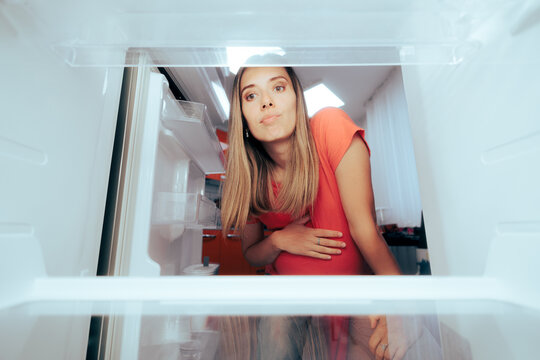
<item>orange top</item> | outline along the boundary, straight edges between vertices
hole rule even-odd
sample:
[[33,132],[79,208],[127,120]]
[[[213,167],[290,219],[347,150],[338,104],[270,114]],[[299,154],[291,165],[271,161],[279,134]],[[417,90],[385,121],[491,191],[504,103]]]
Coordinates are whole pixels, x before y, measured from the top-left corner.
[[[342,205],[335,173],[337,167],[349,147],[354,136],[358,133],[364,141],[364,130],[357,126],[353,122],[345,112],[336,108],[324,108],[313,116],[310,122],[311,131],[313,135],[319,158],[319,186],[317,198],[312,209],[310,209],[310,221],[304,226],[341,231],[344,237],[335,239],[346,242],[346,246],[340,255],[332,255],[331,260],[323,260],[305,256],[295,255],[285,252],[281,252],[272,265],[268,265],[266,270],[269,274],[282,275],[349,275],[368,274],[372,273],[353,240],[350,233],[347,220]],[[289,224],[293,220],[289,214],[277,213],[270,212],[262,215],[257,218],[271,230],[278,230]],[[279,192],[279,185],[273,184],[274,192]]]

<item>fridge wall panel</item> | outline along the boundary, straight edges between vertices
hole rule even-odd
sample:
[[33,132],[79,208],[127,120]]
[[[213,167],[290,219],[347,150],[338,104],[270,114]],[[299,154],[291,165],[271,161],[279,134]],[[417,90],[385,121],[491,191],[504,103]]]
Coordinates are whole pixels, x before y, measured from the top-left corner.
[[6,359],[22,360],[27,359],[85,359],[88,339],[88,327],[90,319],[90,315],[71,317],[67,316],[55,317],[36,317],[24,309],[18,308],[2,316],[0,344],[3,350],[2,357]]
[[466,316],[454,315],[438,315],[440,324],[454,333],[459,340],[445,344],[446,352],[454,353],[447,359],[456,359],[464,357],[455,356],[456,352],[462,349],[467,349],[470,353],[472,359],[477,360],[535,358],[531,353],[532,346],[515,346],[517,345],[537,341],[537,324],[534,323],[539,317],[521,309],[517,309],[521,314],[517,317],[508,312],[498,311],[496,315],[485,313],[476,313],[472,312]]
[[[0,35],[0,166],[0,251],[0,302],[1,306],[18,301],[28,294],[35,278],[66,276],[91,276],[96,274],[103,219],[122,75],[122,68],[73,68],[66,64],[46,45],[35,40],[36,34],[32,32],[33,24],[24,22],[25,18],[17,13],[5,16],[6,7],[11,9],[16,5],[0,3],[1,20]],[[0,343],[5,359],[79,359],[85,357],[90,316],[75,318],[64,317],[51,321],[44,319],[32,319],[28,313],[15,309],[14,313],[22,316],[23,321],[3,312]]]
[[499,36],[495,39],[488,28],[477,35],[484,38],[486,45],[472,58],[456,66],[404,66],[403,71],[414,142],[427,235],[433,272],[438,275],[484,275],[502,278],[517,276],[512,282],[526,290],[527,286],[537,282],[538,268],[532,265],[535,258],[531,254],[538,254],[540,247],[540,176],[538,161],[540,157],[540,108],[538,100],[540,73],[538,66],[540,48],[535,45],[540,34],[540,27],[519,25],[523,23],[515,12],[492,20],[493,25],[499,25]]
[[0,274],[11,276],[24,263],[26,270],[35,267],[34,271],[41,276],[43,272],[39,264],[43,264],[44,272],[50,276],[95,275],[101,232],[122,75],[122,68],[73,68],[62,62],[48,46],[36,43],[17,30],[13,35],[2,33],[6,41],[1,43],[0,71],[1,85],[0,107],[2,111],[0,123],[0,166],[2,170],[0,193],[2,204],[0,208],[0,233],[3,254],[11,254],[2,264]]

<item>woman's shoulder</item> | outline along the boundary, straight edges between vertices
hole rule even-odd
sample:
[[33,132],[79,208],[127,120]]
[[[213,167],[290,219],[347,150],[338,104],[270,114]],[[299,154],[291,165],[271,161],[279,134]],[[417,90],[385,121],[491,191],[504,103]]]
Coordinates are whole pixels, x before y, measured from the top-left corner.
[[341,118],[345,118],[349,119],[349,117],[346,113],[346,112],[339,108],[333,107],[326,107],[318,111],[312,116],[311,121],[319,121],[328,119]]
[[333,107],[327,107],[320,110],[311,118],[310,123],[313,132],[318,133],[322,131],[326,132],[334,128],[341,123],[346,122],[352,123],[352,121],[345,111],[341,109]]
[[364,130],[361,128],[341,109],[328,107],[321,110],[312,117],[310,125],[311,130],[315,143],[319,150],[326,149],[319,154],[329,154],[334,160],[336,167],[339,162],[351,143],[352,140],[357,133],[364,140]]

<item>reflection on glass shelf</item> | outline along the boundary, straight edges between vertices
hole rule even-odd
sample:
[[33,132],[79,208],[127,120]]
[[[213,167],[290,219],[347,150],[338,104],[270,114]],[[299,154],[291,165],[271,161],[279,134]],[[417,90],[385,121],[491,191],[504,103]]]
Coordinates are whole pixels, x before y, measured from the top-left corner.
[[[29,345],[47,347],[47,339],[53,344],[69,343],[78,332],[54,333],[56,324],[69,322],[87,329],[90,316],[94,325],[102,323],[115,324],[113,333],[100,337],[100,331],[91,331],[88,354],[96,352],[89,347],[99,343],[117,354],[128,351],[134,359],[250,359],[254,358],[355,359],[374,359],[373,352],[386,352],[404,359],[496,359],[533,358],[533,346],[540,322],[539,311],[495,301],[472,301],[425,301],[419,302],[387,301],[356,304],[357,313],[320,315],[301,315],[279,314],[279,308],[273,316],[239,315],[240,311],[216,315],[216,309],[169,302],[104,301],[96,302],[72,302],[66,301],[28,303],[0,312],[0,328],[3,335],[2,342],[10,339],[24,348]],[[335,305],[326,303],[323,308],[330,311]],[[35,341],[38,335],[42,341]]]

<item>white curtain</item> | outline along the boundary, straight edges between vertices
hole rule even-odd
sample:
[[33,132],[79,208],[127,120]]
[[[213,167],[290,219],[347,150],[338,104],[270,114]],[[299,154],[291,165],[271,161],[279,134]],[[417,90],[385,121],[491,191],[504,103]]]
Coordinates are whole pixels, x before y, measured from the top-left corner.
[[361,122],[361,126],[366,130],[366,139],[371,149],[371,166],[373,187],[378,224],[396,224],[400,227],[416,227],[421,225],[421,204],[416,166],[406,100],[400,68],[395,68],[381,87],[377,89],[366,105],[366,118]]

